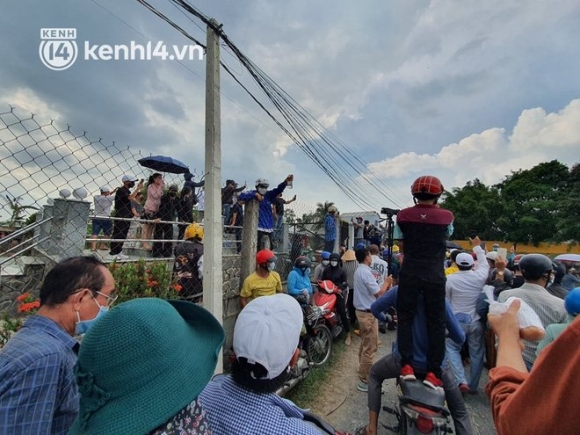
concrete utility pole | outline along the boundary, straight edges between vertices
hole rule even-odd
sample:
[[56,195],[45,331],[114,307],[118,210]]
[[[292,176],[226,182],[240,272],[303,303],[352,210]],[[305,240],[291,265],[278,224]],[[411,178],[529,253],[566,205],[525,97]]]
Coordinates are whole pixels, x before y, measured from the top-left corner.
[[241,257],[240,280],[240,290],[241,290],[244,279],[255,271],[256,266],[257,238],[257,232],[260,203],[255,198],[246,202],[244,216],[244,222],[242,232],[242,246]]
[[[207,28],[206,81],[205,160],[206,184],[205,182],[204,252],[203,295],[204,307],[210,311],[223,324],[223,275],[222,265],[223,227],[221,213],[221,134],[220,85],[220,61],[219,34],[213,29],[218,29],[222,26],[212,18]],[[222,353],[220,351],[215,373],[221,373],[223,369]]]

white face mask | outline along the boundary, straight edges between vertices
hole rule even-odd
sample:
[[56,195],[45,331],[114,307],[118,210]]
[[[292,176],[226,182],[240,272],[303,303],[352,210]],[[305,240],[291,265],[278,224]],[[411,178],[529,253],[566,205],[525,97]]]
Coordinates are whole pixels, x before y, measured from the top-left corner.
[[322,262],[321,262],[323,266],[327,266],[329,264],[329,260],[322,260]]
[[268,269],[269,271],[273,271],[275,268],[275,262],[268,262]]
[[334,267],[336,267],[338,264],[338,262],[336,261],[330,261],[330,265]]
[[267,193],[267,189],[265,188],[259,188],[257,189],[259,194],[261,195],[265,195]]

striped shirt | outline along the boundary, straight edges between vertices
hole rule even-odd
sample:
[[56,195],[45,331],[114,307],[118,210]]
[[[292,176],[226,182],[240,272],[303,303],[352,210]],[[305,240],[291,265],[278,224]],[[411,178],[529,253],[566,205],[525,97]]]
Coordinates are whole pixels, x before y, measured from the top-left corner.
[[44,316],[32,315],[27,319],[22,327],[0,351],[0,433],[4,435],[31,434],[39,435],[50,434],[66,434],[79,411],[79,396],[73,373],[73,368],[77,359],[78,342],[54,321]]
[[[565,309],[563,300],[550,294],[546,289],[539,285],[529,283],[525,283],[520,287],[515,289],[502,291],[498,298],[498,302],[505,302],[508,298],[513,296],[523,300],[533,309],[540,319],[545,329],[550,324],[567,322],[567,313]],[[536,358],[537,341],[522,340],[524,344],[523,358],[529,365],[533,364]]]

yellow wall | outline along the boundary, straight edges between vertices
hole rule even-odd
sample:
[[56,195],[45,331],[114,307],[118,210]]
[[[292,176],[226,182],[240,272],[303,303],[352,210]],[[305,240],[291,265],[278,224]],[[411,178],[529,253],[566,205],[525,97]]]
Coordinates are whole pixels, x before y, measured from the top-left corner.
[[[521,244],[517,244],[516,250],[516,254],[531,253],[540,253],[551,256],[568,253],[580,254],[580,245],[571,246],[570,244],[554,244],[540,243],[537,248],[533,245]],[[497,243],[499,246],[508,249],[508,254],[512,244],[499,241],[485,241],[487,251],[492,249],[493,244]],[[467,250],[471,250],[471,244],[469,241],[455,240],[453,241]]]

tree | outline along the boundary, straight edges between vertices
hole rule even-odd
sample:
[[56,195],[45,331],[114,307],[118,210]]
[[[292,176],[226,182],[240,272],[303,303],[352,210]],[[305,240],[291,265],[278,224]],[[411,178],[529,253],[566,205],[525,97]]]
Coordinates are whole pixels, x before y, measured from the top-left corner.
[[333,202],[326,201],[323,203],[317,203],[314,213],[310,215],[310,221],[313,225],[313,229],[316,231],[320,229],[324,226],[324,220],[329,207],[334,206]]
[[554,240],[557,234],[557,220],[559,207],[566,195],[569,176],[568,168],[557,160],[539,164],[529,170],[521,170],[513,173],[497,186],[500,191],[502,210],[502,215],[498,220],[498,225],[505,233],[506,239],[516,243],[532,243],[537,246],[541,242]]
[[570,171],[565,195],[562,196],[556,219],[556,227],[557,231],[555,237],[555,241],[560,242],[573,242],[578,243],[580,239],[580,164],[579,162],[572,167]]
[[294,210],[286,208],[284,211],[284,215],[286,223],[288,224],[292,224],[296,222],[296,215],[294,211]]
[[2,225],[5,225],[12,229],[16,229],[16,226],[21,227],[25,219],[24,212],[29,209],[38,210],[38,208],[34,206],[28,205],[21,205],[20,202],[22,199],[20,196],[11,198],[10,195],[4,195],[12,211],[10,220],[2,223]]
[[475,230],[482,239],[487,240],[495,240],[504,238],[504,234],[498,226],[497,222],[502,213],[502,209],[498,189],[494,187],[486,187],[478,178],[473,181],[468,182],[463,188],[454,188],[452,192],[444,192],[441,206],[453,212],[455,219],[453,224],[454,228],[453,239],[468,239],[471,230]]

